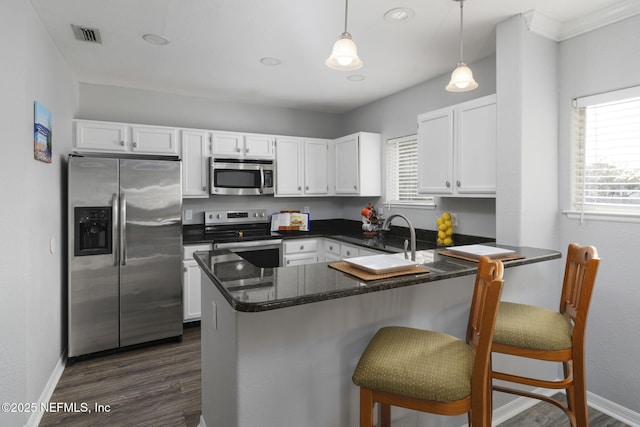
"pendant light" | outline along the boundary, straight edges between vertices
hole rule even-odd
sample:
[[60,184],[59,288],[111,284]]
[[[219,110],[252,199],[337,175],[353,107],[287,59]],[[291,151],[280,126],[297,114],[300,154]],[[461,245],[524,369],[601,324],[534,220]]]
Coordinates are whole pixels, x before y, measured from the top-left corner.
[[357,54],[357,48],[354,42],[353,42],[351,34],[347,32],[347,22],[348,0],[345,0],[345,22],[344,31],[334,45],[331,55],[325,62],[328,67],[337,70],[343,70],[347,71],[352,70],[356,70],[362,67],[362,62]]
[[463,60],[463,4],[464,0],[454,0],[460,2],[460,60],[457,64],[456,68],[452,73],[450,82],[445,89],[451,92],[460,92],[469,91],[477,88],[478,84],[474,79],[471,69],[466,64]]

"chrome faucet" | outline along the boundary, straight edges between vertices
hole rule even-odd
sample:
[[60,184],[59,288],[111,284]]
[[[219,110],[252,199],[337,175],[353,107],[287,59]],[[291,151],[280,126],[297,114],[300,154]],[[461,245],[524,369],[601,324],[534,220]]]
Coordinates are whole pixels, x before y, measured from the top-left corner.
[[408,225],[410,230],[411,243],[411,260],[414,261],[416,260],[416,235],[414,226],[411,222],[404,214],[392,214],[385,219],[380,230],[385,231],[390,231],[391,220],[396,217],[400,217],[406,221]]

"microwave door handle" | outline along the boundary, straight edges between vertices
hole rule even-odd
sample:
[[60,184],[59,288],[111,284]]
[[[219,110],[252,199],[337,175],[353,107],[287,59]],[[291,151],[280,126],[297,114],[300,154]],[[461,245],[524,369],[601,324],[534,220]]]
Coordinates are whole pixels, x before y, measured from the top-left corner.
[[119,241],[118,237],[119,229],[119,201],[118,196],[115,192],[112,196],[112,251],[113,265],[117,267],[119,262]]
[[120,196],[120,242],[121,256],[120,254],[121,261],[121,265],[124,266],[126,265],[126,260],[127,256],[126,247],[126,196],[124,192]]
[[260,166],[260,180],[261,178],[260,187],[260,193],[262,193],[264,192],[265,180],[265,176],[264,167],[262,166]]

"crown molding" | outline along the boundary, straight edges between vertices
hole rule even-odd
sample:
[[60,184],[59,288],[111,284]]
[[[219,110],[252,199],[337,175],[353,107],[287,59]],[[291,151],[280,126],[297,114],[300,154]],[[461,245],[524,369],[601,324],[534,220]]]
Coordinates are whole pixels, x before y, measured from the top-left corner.
[[531,31],[537,34],[557,42],[566,40],[605,26],[631,17],[640,13],[640,3],[636,0],[623,0],[611,6],[566,22],[559,22],[540,13],[535,10],[531,10],[523,14],[527,28]]

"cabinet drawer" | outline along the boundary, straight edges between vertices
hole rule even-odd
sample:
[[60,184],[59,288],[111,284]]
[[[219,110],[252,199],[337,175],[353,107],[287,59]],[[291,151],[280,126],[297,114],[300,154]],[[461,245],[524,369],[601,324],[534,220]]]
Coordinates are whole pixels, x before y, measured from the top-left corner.
[[328,254],[333,254],[338,256],[338,258],[340,257],[341,253],[341,245],[339,242],[332,240],[325,240],[325,252]]
[[350,245],[345,244],[341,244],[341,254],[342,258],[346,258],[355,257],[359,256],[359,251],[358,247]]
[[318,243],[316,239],[305,239],[301,240],[297,240],[285,241],[283,245],[285,255],[289,254],[293,254],[309,252],[317,252],[317,243]]
[[211,244],[197,244],[195,245],[184,245],[183,248],[183,260],[186,260],[193,259],[193,253],[199,251],[210,251],[212,248]]

